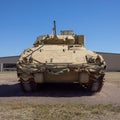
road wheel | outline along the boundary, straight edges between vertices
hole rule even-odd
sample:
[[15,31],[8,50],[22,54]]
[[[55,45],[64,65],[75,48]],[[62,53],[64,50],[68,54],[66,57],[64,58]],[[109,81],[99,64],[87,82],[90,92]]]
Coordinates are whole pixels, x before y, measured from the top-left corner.
[[30,81],[25,81],[21,80],[20,83],[20,84],[22,91],[27,92],[32,92],[36,90],[36,84],[34,82]]
[[96,81],[92,81],[89,88],[90,91],[95,93],[96,92],[100,92],[103,86],[103,77],[99,77]]

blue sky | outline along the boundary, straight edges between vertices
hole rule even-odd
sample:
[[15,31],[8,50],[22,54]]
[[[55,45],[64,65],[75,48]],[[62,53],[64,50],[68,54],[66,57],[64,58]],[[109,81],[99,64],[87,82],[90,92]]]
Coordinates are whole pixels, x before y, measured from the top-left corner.
[[84,34],[86,39],[86,48],[95,51],[111,53],[120,53],[120,0],[0,0],[0,57],[5,56],[12,56],[21,54],[22,51],[32,45],[36,39],[37,36],[44,34],[52,34],[53,20],[56,20],[57,24],[57,32],[58,34],[60,30],[68,29],[72,29],[77,34]]

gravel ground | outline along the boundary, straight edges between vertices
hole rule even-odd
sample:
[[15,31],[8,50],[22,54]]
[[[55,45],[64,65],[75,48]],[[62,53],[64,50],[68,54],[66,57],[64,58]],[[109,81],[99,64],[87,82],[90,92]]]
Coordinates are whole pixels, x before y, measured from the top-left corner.
[[16,72],[1,72],[0,75],[0,103],[38,103],[42,104],[46,103],[49,104],[70,103],[75,104],[73,103],[84,104],[107,104],[120,105],[120,72],[107,72],[105,78],[105,82],[101,92],[93,95],[90,93],[80,88],[78,84],[47,84],[39,86],[41,88],[37,91],[39,92],[31,93],[26,93],[22,92],[19,86],[18,77],[17,79]]

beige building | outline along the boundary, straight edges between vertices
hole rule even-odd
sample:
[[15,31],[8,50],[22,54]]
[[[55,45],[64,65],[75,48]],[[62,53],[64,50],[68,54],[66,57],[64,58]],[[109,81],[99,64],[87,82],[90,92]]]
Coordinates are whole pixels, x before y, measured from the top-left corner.
[[[120,71],[120,54],[108,53],[97,52],[103,56],[106,62],[107,66],[107,71]],[[8,57],[0,57],[0,71],[9,70],[16,70],[16,63],[19,57],[20,56],[12,56]]]

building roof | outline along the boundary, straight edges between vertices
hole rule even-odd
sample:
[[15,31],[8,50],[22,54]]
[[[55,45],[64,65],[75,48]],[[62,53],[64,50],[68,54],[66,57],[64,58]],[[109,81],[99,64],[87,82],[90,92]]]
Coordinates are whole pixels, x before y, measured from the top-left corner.
[[19,58],[19,56],[10,56],[6,57],[0,57],[0,63],[16,63]]

